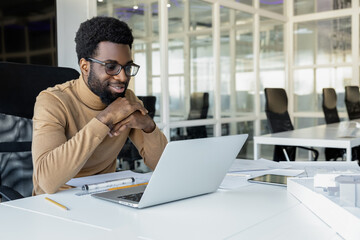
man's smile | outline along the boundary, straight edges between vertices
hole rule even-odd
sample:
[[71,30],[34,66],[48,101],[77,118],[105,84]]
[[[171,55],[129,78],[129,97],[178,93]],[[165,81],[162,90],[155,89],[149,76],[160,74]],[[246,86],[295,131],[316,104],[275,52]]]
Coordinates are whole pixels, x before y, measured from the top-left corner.
[[124,92],[126,88],[125,89],[125,84],[109,84],[109,89],[110,87],[111,92],[118,93],[122,93]]

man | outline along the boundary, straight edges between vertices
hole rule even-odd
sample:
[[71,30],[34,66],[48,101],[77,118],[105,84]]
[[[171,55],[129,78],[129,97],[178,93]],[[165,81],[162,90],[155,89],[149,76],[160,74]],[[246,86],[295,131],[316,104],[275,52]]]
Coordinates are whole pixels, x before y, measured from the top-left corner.
[[50,193],[69,188],[65,183],[73,178],[105,173],[114,172],[116,167],[116,158],[127,138],[129,136],[143,158],[147,166],[154,169],[167,143],[166,138],[153,121],[133,91],[127,89],[131,77],[137,74],[139,66],[132,62],[131,51],[133,39],[131,30],[126,23],[114,18],[106,17],[95,17],[81,24],[75,39],[78,58],[81,74],[79,78],[43,91],[38,96],[35,104],[33,122],[33,142],[32,149],[34,170],[33,177],[34,188],[33,195]]

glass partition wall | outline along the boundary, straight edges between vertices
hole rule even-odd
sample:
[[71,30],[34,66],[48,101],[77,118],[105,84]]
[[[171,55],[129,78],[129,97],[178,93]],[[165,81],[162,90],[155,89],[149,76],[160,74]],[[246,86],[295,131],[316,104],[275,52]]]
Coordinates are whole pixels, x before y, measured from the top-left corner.
[[[283,3],[270,5],[256,0],[219,1],[193,0],[171,0],[167,1],[147,0],[140,1],[116,0],[97,1],[97,15],[114,16],[127,22],[133,30],[135,38],[133,49],[134,61],[142,67],[130,85],[137,95],[152,95],[157,97],[155,120],[170,141],[176,140],[246,133],[249,133],[249,141],[239,155],[244,158],[253,158],[252,139],[253,135],[268,133],[263,111],[263,87],[274,85],[285,88],[284,45],[284,33],[286,18],[283,14],[284,8]],[[167,77],[162,76],[161,56],[167,56]],[[162,55],[163,48],[160,37],[165,36],[167,43],[166,55]],[[161,15],[166,16],[167,22],[160,21]],[[162,81],[168,82],[165,86]]]
[[[297,15],[292,18],[293,46],[293,64],[292,68],[293,86],[293,109],[295,116],[296,127],[306,127],[325,123],[322,111],[322,89],[330,87],[335,89],[338,97],[337,107],[342,119],[347,117],[344,101],[344,87],[347,85],[358,84],[358,67],[353,68],[354,64],[358,65],[358,53],[354,56],[353,48],[358,49],[358,33],[356,39],[353,39],[354,27],[358,28],[358,24],[352,24],[353,19],[359,19],[359,6],[357,1],[336,1],[320,0],[316,1],[294,0],[294,14]],[[303,15],[312,12],[311,18]],[[352,2],[358,6],[351,9]],[[353,44],[357,41],[357,46]],[[360,32],[357,28],[356,32]]]
[[[359,1],[355,0],[319,0],[315,1],[305,0],[294,0],[287,10],[289,18],[289,37],[292,43],[289,47],[289,51],[291,58],[289,77],[289,89],[292,94],[291,105],[292,114],[294,118],[295,128],[303,128],[325,123],[324,116],[322,109],[322,88],[334,88],[337,94],[337,107],[341,120],[347,119],[346,109],[344,103],[344,90],[346,85],[359,85]],[[320,159],[324,159],[324,151],[320,150]],[[306,159],[306,153],[302,156]]]
[[[296,129],[324,123],[321,105],[322,87],[334,87],[338,95],[338,110],[342,119],[347,118],[344,102],[344,85],[358,85],[359,73],[359,1],[343,0],[291,0],[287,1],[261,0],[118,0],[104,0],[97,2],[97,14],[116,17],[127,22],[133,30],[135,38],[133,50],[135,62],[141,66],[140,72],[130,85],[137,95],[153,95],[157,97],[155,120],[170,141],[174,140],[246,133],[250,134],[249,140],[239,156],[245,158],[253,158],[252,136],[269,133],[264,112],[264,87],[281,87],[287,91],[289,103],[288,109]],[[262,147],[262,156],[272,159],[272,147]]]

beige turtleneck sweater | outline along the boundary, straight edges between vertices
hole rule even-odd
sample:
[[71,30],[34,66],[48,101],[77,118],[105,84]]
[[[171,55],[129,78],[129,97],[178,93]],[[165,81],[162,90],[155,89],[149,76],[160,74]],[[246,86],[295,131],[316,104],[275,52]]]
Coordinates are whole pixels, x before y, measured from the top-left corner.
[[[33,182],[34,186],[33,195],[48,193],[53,193],[59,190],[70,188],[65,183],[73,178],[105,173],[114,172],[116,165],[116,158],[128,136],[137,148],[147,165],[151,168],[155,167],[167,143],[167,139],[157,127],[152,133],[146,133],[138,129],[127,129],[118,136],[112,138],[108,136],[109,128],[95,117],[107,106],[101,102],[100,98],[90,90],[81,76],[79,79],[69,81],[63,84],[55,86],[41,92],[37,98],[34,109],[32,153],[33,159]],[[131,101],[140,101],[132,91],[128,89],[125,97]]]

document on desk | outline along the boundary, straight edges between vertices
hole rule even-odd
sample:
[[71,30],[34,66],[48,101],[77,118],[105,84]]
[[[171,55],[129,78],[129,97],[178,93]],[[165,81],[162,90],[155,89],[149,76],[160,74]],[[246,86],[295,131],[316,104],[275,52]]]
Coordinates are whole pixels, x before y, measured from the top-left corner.
[[121,178],[134,177],[136,181],[137,180],[143,180],[147,181],[150,179],[152,172],[146,173],[138,173],[129,170],[125,171],[121,171],[112,173],[102,174],[84,177],[77,178],[73,178],[65,184],[75,187],[80,187],[84,185],[85,184],[94,184]]
[[[108,183],[117,182],[113,180],[132,179],[133,179],[131,182],[127,183],[128,184],[138,184],[147,182],[151,179],[152,172],[146,173],[138,173],[128,170],[126,171],[121,171],[112,173],[102,174],[84,177],[76,178],[74,178],[67,182],[66,184],[74,187],[83,188],[83,186],[87,186],[94,185],[98,184],[99,186],[104,184],[108,182]],[[76,194],[77,195],[91,194],[92,193],[107,190],[105,189],[97,189],[95,188],[89,191],[83,191]],[[114,186],[111,185],[109,188]],[[126,184],[126,183],[124,180],[124,184]]]
[[285,163],[276,162],[262,158],[261,159],[255,160],[235,159],[235,160],[229,170],[229,172],[234,172],[251,171],[255,171],[273,169],[284,169],[289,168],[292,166]]
[[228,173],[223,180],[219,187],[219,189],[234,189],[242,187],[251,184],[246,180],[250,177],[249,175],[232,173]]
[[236,173],[234,172],[230,172],[226,175],[219,188],[222,189],[234,189],[242,187],[251,184],[247,181],[249,178],[261,176],[266,174],[281,175],[294,177],[304,173],[304,170],[294,169],[269,169],[267,170],[252,171],[246,172],[240,172]]
[[250,178],[259,176],[267,174],[272,174],[290,176],[297,176],[303,173],[305,171],[301,169],[288,169],[292,167],[286,162],[275,162],[267,159],[251,160],[236,159],[222,182],[219,188],[222,189],[234,189],[242,187],[251,184],[247,180]]

